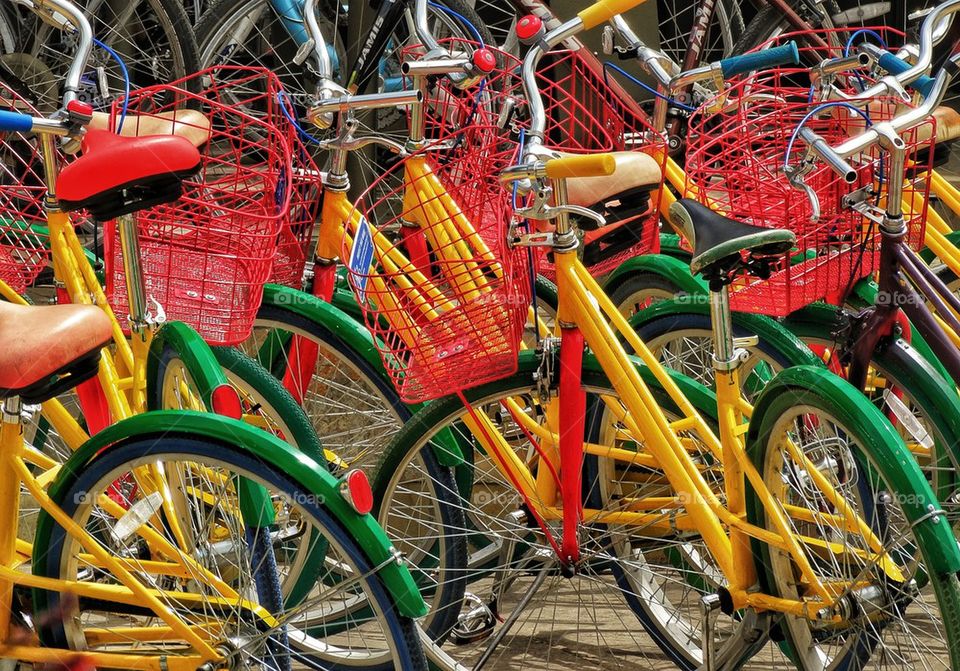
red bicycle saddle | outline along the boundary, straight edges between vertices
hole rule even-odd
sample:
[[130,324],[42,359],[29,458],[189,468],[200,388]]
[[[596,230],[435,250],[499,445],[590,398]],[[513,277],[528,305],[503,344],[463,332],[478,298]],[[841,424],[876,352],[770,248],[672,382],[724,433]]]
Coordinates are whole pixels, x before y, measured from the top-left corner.
[[151,206],[175,200],[181,196],[183,179],[195,173],[200,167],[201,155],[195,146],[186,138],[174,135],[158,135],[139,137],[120,136],[107,131],[89,129],[81,142],[81,156],[63,169],[57,181],[57,194],[60,204],[67,210],[88,209],[97,219],[106,220]]

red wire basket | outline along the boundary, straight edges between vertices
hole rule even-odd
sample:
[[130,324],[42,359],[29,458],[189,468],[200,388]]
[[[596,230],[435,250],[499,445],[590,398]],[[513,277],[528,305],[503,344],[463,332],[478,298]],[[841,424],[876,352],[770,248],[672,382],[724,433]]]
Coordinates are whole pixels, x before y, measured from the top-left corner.
[[[797,236],[797,247],[782,257],[769,279],[741,276],[731,285],[731,305],[734,309],[782,317],[817,300],[842,297],[857,279],[868,276],[877,266],[879,247],[878,225],[871,218],[849,207],[846,198],[855,192],[868,195],[865,204],[877,206],[885,167],[883,155],[877,148],[848,160],[857,172],[856,182],[850,185],[821,162],[805,180],[817,195],[821,213],[816,220],[807,194],[791,186],[784,171],[785,160],[795,167],[807,151],[801,139],[790,142],[800,121],[831,144],[837,144],[863,131],[868,121],[850,109],[836,105],[812,114],[810,71],[799,67],[777,69],[747,76],[727,90],[725,97],[709,102],[690,117],[686,183],[701,202],[731,218],[764,227],[791,229]],[[909,244],[915,247],[922,245],[929,181],[915,178],[904,187],[904,200]],[[927,172],[932,164],[934,125],[932,120],[901,135],[907,145],[907,159],[917,173]],[[841,55],[851,31],[821,31],[833,48],[818,49],[808,46],[802,49],[802,63],[818,63],[825,58]],[[870,123],[885,121],[904,108],[901,100],[875,99],[866,108]],[[851,94],[872,82],[867,71],[855,71],[835,82]],[[794,34],[772,40],[770,46],[803,36]],[[893,31],[877,30],[878,34],[892,35]]]
[[[654,157],[660,167],[661,181],[651,185],[647,193],[631,194],[629,203],[617,201],[608,210],[608,225],[598,230],[585,232],[583,240],[584,262],[593,275],[603,275],[629,257],[659,251],[659,219],[656,195],[660,190],[666,154],[664,141],[641,116],[622,102],[630,97],[593,62],[586,60],[583,50],[563,50],[550,51],[541,62],[536,76],[547,119],[546,146],[562,153],[591,153],[611,151],[644,151]],[[428,138],[440,137],[472,123],[491,126],[507,123],[518,133],[528,127],[529,117],[520,80],[520,62],[513,56],[487,47],[496,57],[498,69],[480,84],[466,90],[459,89],[443,77],[431,83],[426,106],[426,134]],[[479,44],[449,38],[442,44],[454,54],[469,54],[479,48]],[[539,272],[551,278],[555,275],[550,255],[545,255],[539,265]],[[402,58],[415,59],[423,56],[423,48],[418,45],[403,50]],[[585,203],[592,207],[608,203]]]
[[[25,137],[16,133],[1,133],[0,138],[0,279],[20,294],[32,284],[49,261],[50,253],[43,202],[46,191],[43,176],[43,162],[37,137]],[[0,82],[0,109],[41,116],[27,100],[4,83]]]
[[311,250],[312,236],[315,224],[318,220],[322,203],[322,184],[321,173],[309,150],[295,133],[290,139],[291,153],[290,202],[288,212],[280,228],[276,253],[269,282],[299,289],[303,288],[303,274],[307,258]]
[[516,143],[502,139],[496,127],[472,126],[402,161],[379,179],[389,185],[406,184],[385,189],[373,184],[356,205],[363,217],[348,232],[349,243],[341,256],[348,260],[348,280],[363,310],[367,326],[374,335],[386,368],[404,402],[420,402],[459,391],[511,374],[516,368],[518,350],[531,299],[531,258],[527,248],[511,248],[507,243],[507,229],[511,214],[510,195],[498,181],[498,173],[515,159]]
[[[248,337],[261,301],[263,287],[270,276],[279,236],[289,211],[291,163],[287,134],[266,120],[278,118],[276,77],[266,70],[248,69],[242,77],[236,68],[213,68],[170,84],[145,88],[130,95],[124,125],[140,126],[176,113],[180,130],[200,136],[202,161],[199,173],[185,182],[180,200],[136,213],[148,302],[160,304],[168,319],[186,322],[213,344],[235,344]],[[124,269],[117,228],[111,223],[104,227],[107,294],[113,308],[124,325],[128,311]],[[121,115],[122,101],[114,102],[110,121],[116,126]],[[248,111],[259,110],[260,119]]]
[[[603,210],[608,223],[598,230],[584,231],[581,249],[583,263],[593,275],[600,276],[612,270],[631,257],[659,252],[659,194],[662,190],[667,153],[665,141],[642,116],[623,102],[632,98],[602,68],[597,60],[588,60],[582,49],[553,51],[547,54],[540,63],[537,78],[547,114],[546,146],[568,153],[590,153],[610,151],[642,151],[653,157],[660,169],[660,181],[632,194],[617,194],[601,203],[577,203]],[[551,279],[555,277],[551,254],[547,254],[539,266],[540,273]]]

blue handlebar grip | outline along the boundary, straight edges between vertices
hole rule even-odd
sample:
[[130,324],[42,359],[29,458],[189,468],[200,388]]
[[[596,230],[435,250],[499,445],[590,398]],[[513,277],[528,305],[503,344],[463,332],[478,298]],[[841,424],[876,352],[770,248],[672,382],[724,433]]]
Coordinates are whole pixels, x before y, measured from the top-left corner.
[[799,64],[799,53],[796,41],[792,41],[779,47],[764,50],[737,56],[729,57],[720,61],[721,71],[725,78],[752,71],[770,68],[780,65],[794,65]]
[[[901,74],[912,67],[910,64],[889,52],[884,52],[879,58],[877,62],[879,67],[891,74],[896,75]],[[909,85],[907,85],[926,97],[929,93],[935,80],[927,75],[923,75]]]
[[7,132],[16,132],[25,133],[32,131],[33,120],[30,115],[15,112],[0,110],[0,131]]

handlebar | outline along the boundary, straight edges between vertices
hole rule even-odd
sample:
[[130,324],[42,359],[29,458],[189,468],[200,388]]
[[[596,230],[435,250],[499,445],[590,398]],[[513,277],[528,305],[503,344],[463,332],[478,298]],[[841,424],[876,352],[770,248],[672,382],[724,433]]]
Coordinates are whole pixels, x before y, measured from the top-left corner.
[[66,22],[56,21],[65,30],[71,27],[78,35],[76,51],[65,78],[62,104],[64,108],[70,103],[78,99],[82,76],[85,70],[87,61],[91,53],[93,44],[93,35],[91,26],[81,9],[68,0],[28,0],[27,4],[32,6],[36,12],[55,12],[66,18]]
[[580,177],[608,176],[614,174],[616,167],[616,161],[614,155],[607,153],[578,156],[571,156],[510,166],[501,172],[500,179],[504,183],[522,180],[541,179],[547,177],[553,179]]
[[546,161],[544,165],[545,176],[552,179],[564,178],[606,176],[612,175],[616,170],[616,161],[613,155],[608,153],[557,158]]
[[0,131],[7,132],[27,133],[33,130],[33,116],[21,113],[8,111],[0,111]]
[[[927,16],[921,25],[919,37],[919,54],[916,63],[895,76],[896,82],[903,86],[911,85],[920,78],[926,75],[934,62],[935,56],[934,51],[938,44],[943,44],[945,38],[952,43],[951,36],[960,29],[960,23],[954,21],[949,36],[942,29],[941,19],[953,19],[952,15],[960,9],[960,0],[948,0],[932,10]],[[852,98],[854,100],[866,100],[886,95],[891,93],[889,84],[882,80]]]
[[[902,74],[910,69],[911,65],[894,54],[890,52],[880,49],[882,52],[877,58],[877,65],[884,70],[893,75],[898,75]],[[934,83],[934,79],[927,75],[922,75],[909,85],[925,97],[929,95]]]
[[578,18],[582,25],[581,30],[589,30],[608,21],[614,17],[623,13],[645,2],[645,0],[599,0],[598,2],[578,12]]
[[348,94],[319,100],[308,110],[307,117],[314,123],[322,115],[360,110],[382,109],[398,106],[411,105],[421,102],[423,98],[422,92],[418,90],[401,90],[403,91],[355,95]]
[[826,141],[809,127],[803,127],[798,136],[816,153],[823,158],[837,174],[841,176],[846,183],[851,184],[856,182],[857,174],[853,167],[842,157],[833,152]]
[[782,65],[797,65],[800,61],[799,49],[795,41],[790,42],[778,47],[726,58],[719,62],[719,66],[724,78],[727,78],[755,70],[766,69]]
[[[922,79],[933,58],[934,32],[941,20],[960,10],[960,0],[948,0],[934,9],[925,19],[920,29],[920,51],[917,64],[910,66],[891,54],[880,66],[892,72],[897,71],[893,76],[901,83],[924,87],[928,91],[922,104],[895,117],[889,121],[875,124],[860,134],[834,147],[802,130],[799,135],[815,155],[825,162],[838,174],[845,177],[848,173],[849,166],[844,159],[862,152],[878,143],[889,143],[889,147],[898,149],[904,144],[896,134],[920,123],[929,117],[942,100],[945,91],[953,77],[953,68],[941,67],[934,78]],[[858,97],[867,98],[872,87]],[[954,55],[951,60],[960,59],[960,55]],[[960,24],[954,22],[955,30]]]

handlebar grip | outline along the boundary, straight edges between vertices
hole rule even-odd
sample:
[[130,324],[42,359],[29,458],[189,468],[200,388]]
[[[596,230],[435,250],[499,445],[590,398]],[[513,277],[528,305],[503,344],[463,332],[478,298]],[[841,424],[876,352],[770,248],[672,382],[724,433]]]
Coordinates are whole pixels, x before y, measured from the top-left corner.
[[33,127],[33,118],[29,115],[16,112],[6,111],[0,110],[0,131],[7,132],[18,132],[23,133],[30,132]]
[[721,72],[725,78],[756,70],[760,70],[782,65],[799,65],[799,52],[796,42],[792,41],[779,47],[759,51],[742,55],[729,57],[720,61]]
[[613,175],[616,170],[616,161],[614,156],[608,153],[573,156],[549,160],[544,165],[546,176],[552,179],[563,178],[605,176]]
[[[898,75],[913,67],[908,63],[901,59],[894,54],[889,52],[884,52],[877,60],[878,66],[892,75]],[[929,93],[933,85],[935,80],[927,75],[923,75],[915,81],[908,85],[926,97]]]
[[584,30],[589,30],[609,20],[615,16],[623,13],[645,2],[645,0],[599,0],[598,2],[578,12],[578,16],[582,22]]

